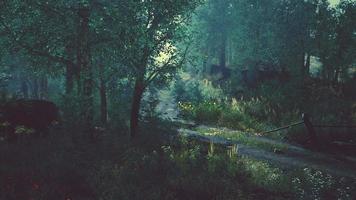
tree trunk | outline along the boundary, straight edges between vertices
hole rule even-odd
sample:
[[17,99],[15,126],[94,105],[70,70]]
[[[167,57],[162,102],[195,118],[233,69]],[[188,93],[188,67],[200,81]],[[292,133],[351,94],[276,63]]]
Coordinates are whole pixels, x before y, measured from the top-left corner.
[[136,137],[137,136],[139,119],[139,115],[141,103],[141,100],[143,95],[144,89],[143,76],[141,76],[136,78],[134,90],[132,103],[131,110],[130,130],[130,135],[132,139]]
[[225,30],[222,33],[221,43],[220,56],[220,62],[219,64],[222,70],[223,71],[226,67],[226,50],[227,36]]
[[335,71],[333,79],[333,83],[336,84],[339,82],[339,78],[341,73],[341,69],[339,67],[335,69]]
[[[74,79],[76,71],[74,62],[68,61],[66,62],[65,71],[65,93],[68,95],[72,93],[74,86]],[[65,52],[67,56],[70,60],[75,60],[74,55],[74,47],[70,44],[66,46],[65,51]],[[78,43],[79,45],[79,42]],[[79,53],[79,50],[78,51]]]
[[339,46],[338,55],[338,60],[336,69],[332,72],[334,72],[332,79],[333,83],[336,84],[339,82],[340,75],[342,71],[342,62],[344,59],[344,52],[343,54],[344,49],[345,49],[347,48],[343,47],[345,45],[341,45]]
[[35,99],[39,99],[39,89],[38,78],[35,78],[32,80],[33,84],[32,93],[32,97]]
[[306,78],[305,77],[305,69],[306,61],[305,61],[306,59],[305,58],[306,54],[303,50],[301,53],[300,51],[298,55],[300,56],[297,58],[301,59],[298,61],[298,67],[300,71],[299,72],[301,76],[302,79]]
[[229,38],[228,47],[228,53],[227,51],[228,56],[226,57],[228,57],[227,61],[228,65],[232,65],[231,64],[233,61],[234,55],[233,40]]
[[311,56],[309,52],[307,55],[305,66],[305,75],[309,76],[310,74],[310,64]]
[[90,58],[89,35],[89,22],[90,12],[88,7],[83,7],[78,10],[79,19],[78,48],[78,67],[81,72],[81,88],[79,88],[80,94],[83,98],[83,104],[82,102],[83,109],[82,114],[85,125],[88,128],[92,126],[93,120],[93,83],[92,76],[93,76],[91,67],[90,62]]
[[203,65],[202,73],[205,75],[208,71],[208,67],[209,67],[208,63],[209,55],[209,51],[208,47],[205,47],[207,48],[202,50],[204,55],[203,61],[202,65]]
[[48,81],[46,76],[44,74],[41,78],[40,85],[40,98],[43,99],[47,99],[48,97]]
[[24,99],[28,99],[29,97],[28,90],[28,86],[26,80],[27,79],[23,79],[21,82],[21,89],[23,96]]
[[108,116],[107,101],[107,94],[106,85],[103,79],[101,79],[100,82],[100,93],[101,109],[101,121],[103,125],[106,125],[108,120]]
[[74,74],[73,68],[74,68],[73,64],[68,62],[66,65],[65,79],[66,79],[65,87],[65,91],[67,95],[71,94],[73,90],[74,84],[73,80]]
[[101,121],[103,125],[106,125],[107,123],[108,117],[107,100],[107,90],[106,83],[104,77],[104,69],[105,69],[103,65],[101,65],[100,68],[100,101]]

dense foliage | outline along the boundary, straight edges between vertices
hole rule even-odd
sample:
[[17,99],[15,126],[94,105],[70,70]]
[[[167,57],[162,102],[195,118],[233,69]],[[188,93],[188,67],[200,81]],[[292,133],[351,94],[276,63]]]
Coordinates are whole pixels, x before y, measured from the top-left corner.
[[[329,0],[84,0],[77,1],[71,0],[0,0],[0,199],[230,199],[355,199],[355,174],[343,177],[307,167],[294,167],[280,166],[271,160],[253,159],[252,153],[240,152],[238,144],[260,154],[293,156],[295,151],[287,155],[290,146],[344,161],[352,166],[356,143],[356,91],[356,0],[341,0],[331,5]],[[317,145],[311,141],[310,132],[303,126],[291,126],[265,135],[265,131],[300,122],[304,113],[308,113],[313,124],[332,126],[316,128]],[[208,142],[205,136],[218,138],[220,143]],[[182,129],[189,129],[192,135],[182,136]],[[312,166],[323,165],[313,163],[306,162]],[[339,129],[332,125],[342,125]]]

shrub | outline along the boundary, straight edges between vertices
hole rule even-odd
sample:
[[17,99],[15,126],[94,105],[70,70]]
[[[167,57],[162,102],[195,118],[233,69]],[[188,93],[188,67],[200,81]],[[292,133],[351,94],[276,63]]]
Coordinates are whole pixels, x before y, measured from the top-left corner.
[[[207,153],[207,145],[200,145],[193,141],[184,140],[170,145],[164,145],[159,149],[148,152],[136,147],[133,147],[125,153],[123,160],[116,164],[108,162],[98,164],[99,171],[95,169],[93,178],[94,182],[97,187],[98,196],[104,199],[210,199],[253,199],[257,196],[270,196],[270,199],[274,199],[279,196],[250,181],[251,176],[247,170],[245,163],[235,157],[229,157],[226,152],[226,148],[219,146],[215,147],[213,152]],[[258,194],[254,193],[258,190]]]
[[206,101],[197,105],[195,112],[195,116],[197,121],[199,122],[203,122],[210,123],[217,122],[219,119],[223,110],[221,105],[218,103],[214,101]]
[[178,102],[178,108],[180,112],[180,115],[185,118],[193,120],[194,118],[195,120],[195,108],[193,104],[188,102]]
[[356,194],[354,189],[356,185],[355,184],[354,180],[348,180],[344,178],[340,178],[334,177],[329,174],[317,170],[313,170],[309,168],[306,168],[301,171],[296,171],[294,175],[292,175],[292,182],[293,190],[295,194],[297,199],[343,199],[348,200],[354,199]]
[[180,102],[178,102],[178,108],[180,109],[180,113],[183,117],[205,123],[213,123],[218,121],[221,115],[223,109],[222,106],[217,103],[213,101],[204,101],[206,102],[195,104],[187,102],[186,103]]

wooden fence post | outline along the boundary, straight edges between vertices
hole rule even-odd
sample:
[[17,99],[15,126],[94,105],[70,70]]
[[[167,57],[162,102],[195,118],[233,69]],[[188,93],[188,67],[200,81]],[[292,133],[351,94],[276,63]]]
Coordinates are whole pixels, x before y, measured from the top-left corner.
[[302,114],[302,119],[305,125],[305,126],[307,129],[310,136],[311,143],[313,144],[317,144],[317,136],[313,126],[310,120],[308,115],[305,113]]

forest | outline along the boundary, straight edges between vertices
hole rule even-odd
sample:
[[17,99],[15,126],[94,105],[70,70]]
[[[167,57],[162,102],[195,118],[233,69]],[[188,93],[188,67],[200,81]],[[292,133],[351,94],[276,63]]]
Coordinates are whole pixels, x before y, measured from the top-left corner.
[[0,200],[157,200],[220,200],[251,199],[356,200],[356,0],[42,0],[0,0]]

